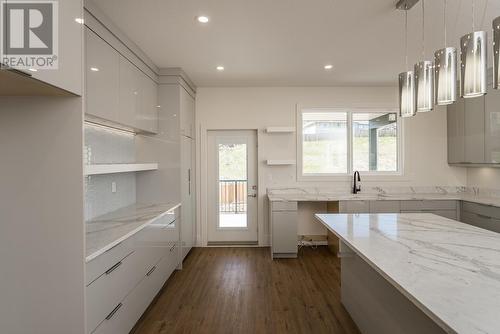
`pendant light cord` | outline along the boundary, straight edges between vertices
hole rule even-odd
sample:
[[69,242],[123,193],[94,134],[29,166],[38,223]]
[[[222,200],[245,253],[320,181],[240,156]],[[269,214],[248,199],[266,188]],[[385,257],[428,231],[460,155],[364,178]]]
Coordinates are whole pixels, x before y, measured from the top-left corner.
[[408,70],[408,11],[405,7],[405,62],[406,70]]
[[422,0],[422,56],[425,60],[425,0]]
[[447,23],[446,14],[447,4],[447,0],[444,0],[444,9],[443,13],[444,31],[444,46],[446,49],[447,45]]

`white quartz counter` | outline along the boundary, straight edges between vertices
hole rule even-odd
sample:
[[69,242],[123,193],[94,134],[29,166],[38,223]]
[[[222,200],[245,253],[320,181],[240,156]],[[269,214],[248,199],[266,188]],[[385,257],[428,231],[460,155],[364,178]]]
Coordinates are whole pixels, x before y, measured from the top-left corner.
[[268,193],[268,197],[271,202],[276,201],[295,201],[299,202],[304,201],[338,201],[361,200],[372,200],[377,201],[390,200],[394,201],[403,200],[458,200],[500,207],[500,197],[493,197],[474,195],[467,193],[446,193],[442,194],[438,193],[423,193],[409,194],[405,193],[395,194],[369,194],[360,193],[355,195],[347,193],[306,193],[302,192],[300,193],[283,193],[279,194],[273,193]]
[[317,214],[316,218],[354,251],[418,307],[446,331],[452,333],[500,333],[500,234],[427,213],[415,213],[413,214]]
[[167,203],[163,204],[135,204],[101,216],[85,223],[86,235],[86,262],[90,261],[141,230],[156,219],[173,210],[180,206],[180,203]]

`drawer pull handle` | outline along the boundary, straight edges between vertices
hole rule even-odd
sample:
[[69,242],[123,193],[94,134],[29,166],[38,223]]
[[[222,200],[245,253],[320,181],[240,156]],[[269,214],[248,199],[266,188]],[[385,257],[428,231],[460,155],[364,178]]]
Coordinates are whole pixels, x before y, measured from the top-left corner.
[[105,319],[108,320],[110,320],[115,314],[122,306],[124,304],[120,303],[111,311],[111,313],[107,315]]
[[122,265],[122,262],[121,261],[117,263],[110,268],[104,273],[107,275],[108,275],[115,270],[120,266]]
[[176,246],[176,244],[174,244],[170,249],[170,251],[171,253]]
[[146,275],[147,276],[149,277],[155,270],[157,267],[155,266],[154,265]]
[[485,219],[492,219],[492,217],[480,214],[475,214],[479,217]]
[[175,222],[175,220],[171,221],[168,225],[169,226],[173,225]]

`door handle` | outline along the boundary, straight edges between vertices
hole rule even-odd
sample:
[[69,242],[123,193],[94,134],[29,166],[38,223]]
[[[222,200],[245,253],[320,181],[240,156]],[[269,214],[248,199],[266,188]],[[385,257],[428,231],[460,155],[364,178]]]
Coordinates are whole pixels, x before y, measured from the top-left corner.
[[257,194],[250,194],[246,195],[249,197],[253,197],[256,198],[257,196]]

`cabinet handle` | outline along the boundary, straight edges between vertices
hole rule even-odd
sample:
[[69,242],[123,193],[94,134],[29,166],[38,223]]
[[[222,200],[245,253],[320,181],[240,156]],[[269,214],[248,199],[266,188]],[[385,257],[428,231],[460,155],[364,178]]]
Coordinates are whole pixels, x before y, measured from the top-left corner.
[[146,275],[146,276],[150,276],[155,270],[157,267],[155,266],[153,266],[150,270]]
[[105,319],[108,320],[110,320],[118,310],[122,307],[122,303],[120,303],[111,311],[112,312],[107,315]]
[[191,169],[188,169],[188,194],[191,195]]
[[117,263],[110,268],[104,273],[107,275],[108,275],[115,270],[120,266],[122,265],[122,262],[121,261]]
[[171,225],[175,224],[175,220],[174,220],[167,225],[167,226],[171,226]]
[[175,243],[170,249],[170,252],[172,252],[176,245]]
[[475,214],[479,217],[485,219],[492,219],[492,217],[480,214]]

